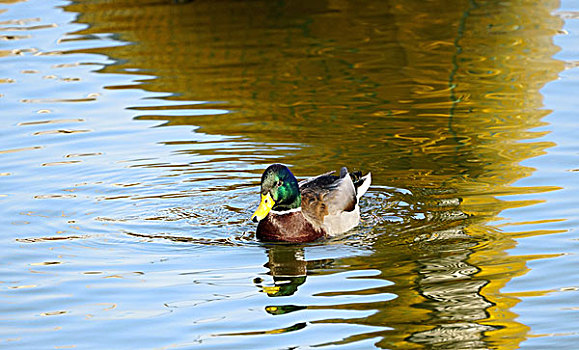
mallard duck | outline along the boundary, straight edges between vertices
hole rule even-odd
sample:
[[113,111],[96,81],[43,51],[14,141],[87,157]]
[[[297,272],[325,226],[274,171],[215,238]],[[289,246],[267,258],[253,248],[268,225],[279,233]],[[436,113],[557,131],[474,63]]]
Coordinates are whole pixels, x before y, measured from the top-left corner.
[[347,231],[358,225],[360,218],[359,199],[369,188],[371,181],[371,173],[362,177],[361,172],[349,173],[347,168],[343,167],[339,176],[335,176],[330,172],[298,182],[290,170],[282,164],[273,164],[266,169],[261,178],[261,201],[258,208],[252,217],[252,221],[259,222],[257,228],[256,235],[258,239],[264,241],[293,242],[298,243],[311,242],[323,237],[330,237]]

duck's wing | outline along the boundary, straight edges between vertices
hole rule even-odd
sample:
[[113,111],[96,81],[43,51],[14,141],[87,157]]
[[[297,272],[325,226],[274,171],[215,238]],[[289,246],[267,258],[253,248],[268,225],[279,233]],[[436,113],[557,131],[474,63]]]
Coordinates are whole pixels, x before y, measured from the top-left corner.
[[[326,218],[336,218],[341,216],[345,212],[355,212],[357,208],[358,199],[356,195],[356,190],[353,182],[346,169],[343,168],[339,177],[329,174],[324,174],[311,179],[300,187],[302,202],[301,206],[304,216],[317,225],[323,227],[329,233],[341,230],[334,224],[329,226]],[[360,215],[356,215],[356,224],[358,219]]]
[[371,181],[371,173],[364,176],[359,172],[350,174],[345,167],[340,170],[340,176],[335,176],[328,173],[309,179],[301,184],[300,189],[302,200],[301,208],[304,216],[317,226],[321,227],[329,234],[336,234],[344,232],[358,225],[360,218],[360,212],[358,204],[359,199],[369,188]]
[[307,184],[312,182],[320,178],[320,177],[324,177],[332,174],[336,172],[334,171],[330,171],[316,176],[305,179],[299,182],[298,185],[300,188],[300,189]]

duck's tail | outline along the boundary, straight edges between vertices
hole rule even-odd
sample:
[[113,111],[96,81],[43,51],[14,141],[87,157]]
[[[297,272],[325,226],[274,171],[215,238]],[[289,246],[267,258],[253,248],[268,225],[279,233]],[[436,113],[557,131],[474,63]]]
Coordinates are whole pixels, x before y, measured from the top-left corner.
[[366,193],[369,188],[371,184],[371,174],[370,172],[364,176],[363,177],[361,171],[357,171],[349,174],[352,179],[353,182],[356,190],[356,196],[358,200]]

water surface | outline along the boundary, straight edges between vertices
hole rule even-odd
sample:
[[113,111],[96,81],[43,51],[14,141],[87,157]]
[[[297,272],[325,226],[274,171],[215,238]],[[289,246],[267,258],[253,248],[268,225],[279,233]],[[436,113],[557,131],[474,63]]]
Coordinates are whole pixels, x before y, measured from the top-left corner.
[[[3,262],[0,266],[0,344],[8,348],[125,348],[282,349],[286,348],[395,349],[518,349],[573,348],[579,340],[577,246],[578,169],[577,110],[579,43],[579,5],[570,1],[383,1],[206,1],[122,0],[50,1],[0,1],[0,102],[3,126],[0,130],[0,240]],[[343,167],[372,172],[374,183],[361,203],[363,220],[360,226],[335,240],[295,246],[263,244],[255,240],[255,225],[247,220],[257,205],[260,174],[271,162],[287,163],[300,178]]]

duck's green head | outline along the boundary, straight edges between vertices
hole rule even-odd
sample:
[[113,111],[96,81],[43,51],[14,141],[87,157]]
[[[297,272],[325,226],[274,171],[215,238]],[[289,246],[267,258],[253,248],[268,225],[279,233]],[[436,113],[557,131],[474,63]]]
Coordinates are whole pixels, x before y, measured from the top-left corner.
[[261,178],[261,202],[257,210],[252,217],[253,222],[259,221],[266,217],[271,210],[282,211],[299,208],[301,204],[301,198],[298,183],[296,179],[289,169],[285,166],[280,164],[273,164],[266,169]]

